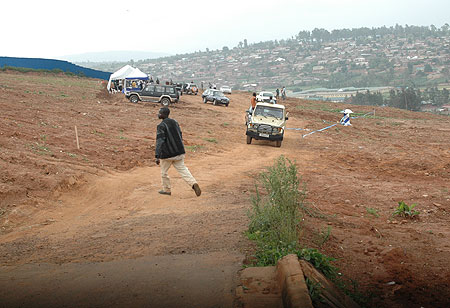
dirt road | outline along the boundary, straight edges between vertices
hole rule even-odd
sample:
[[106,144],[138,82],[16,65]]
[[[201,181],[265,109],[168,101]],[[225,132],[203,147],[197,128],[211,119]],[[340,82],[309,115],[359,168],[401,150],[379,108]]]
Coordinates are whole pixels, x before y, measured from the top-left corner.
[[[250,145],[245,144],[244,110],[248,107],[249,93],[232,93],[230,107],[203,104],[199,96],[183,96],[181,102],[173,106],[171,116],[180,122],[187,150],[186,163],[204,191],[199,199],[173,169],[169,173],[173,182],[172,196],[159,195],[160,184],[159,167],[153,164],[154,138],[159,106],[152,104],[131,104],[120,97],[105,95],[96,81],[73,78],[1,73],[0,103],[4,112],[0,134],[2,178],[0,227],[0,296],[8,306],[27,307],[56,305],[105,307],[131,305],[153,307],[232,307],[237,272],[252,246],[243,234],[247,226],[246,210],[250,208],[256,175],[282,154],[295,161],[308,190],[308,204],[323,213],[325,218],[305,217],[303,245],[317,248],[335,258],[344,276],[357,280],[362,291],[376,294],[368,300],[371,307],[402,307],[413,304],[443,308],[448,303],[450,274],[447,264],[450,254],[448,218],[450,213],[450,131],[449,118],[376,107],[376,117],[354,119],[352,127],[337,127],[302,138],[302,134],[330,125],[340,119],[337,111],[349,107],[360,114],[372,111],[372,107],[302,101],[288,98],[286,105],[290,114],[289,127],[304,130],[287,130],[281,149],[268,142],[255,141]],[[418,203],[419,219],[410,220],[391,217],[398,202]],[[82,148],[76,149],[73,128],[77,124]],[[325,242],[320,239],[325,230],[331,230]]]

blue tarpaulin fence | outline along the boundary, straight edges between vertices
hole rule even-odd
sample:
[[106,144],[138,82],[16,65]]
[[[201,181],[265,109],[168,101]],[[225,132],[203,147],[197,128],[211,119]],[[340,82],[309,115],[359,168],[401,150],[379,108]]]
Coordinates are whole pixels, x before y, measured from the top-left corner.
[[87,77],[108,80],[111,73],[92,69],[79,66],[74,64],[67,61],[59,60],[48,59],[38,58],[28,58],[6,57],[0,57],[0,68],[5,66],[25,68],[50,70],[59,69],[65,72],[68,72],[79,75],[83,75]]

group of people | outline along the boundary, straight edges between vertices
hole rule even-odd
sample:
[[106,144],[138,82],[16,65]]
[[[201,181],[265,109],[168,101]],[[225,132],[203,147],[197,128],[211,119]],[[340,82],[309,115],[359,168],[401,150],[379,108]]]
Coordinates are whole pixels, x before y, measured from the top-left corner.
[[[281,90],[281,94],[282,100],[285,100],[286,98],[286,88],[283,86]],[[276,99],[279,99],[280,93],[280,91],[277,87],[276,92]]]
[[135,79],[127,80],[112,80],[109,92],[113,93],[122,92],[124,86],[127,88],[139,89],[141,90],[145,88],[148,83],[154,83],[159,84],[160,82],[158,78],[157,77],[155,82],[152,77],[151,76],[149,80]]
[[115,93],[120,92],[123,90],[123,86],[121,82],[118,80],[114,80],[111,82],[110,91],[111,93]]

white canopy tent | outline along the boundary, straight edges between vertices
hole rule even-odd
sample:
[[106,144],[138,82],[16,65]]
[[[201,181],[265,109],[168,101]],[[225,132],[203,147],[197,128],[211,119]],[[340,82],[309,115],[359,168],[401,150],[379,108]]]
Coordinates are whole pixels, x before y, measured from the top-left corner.
[[132,66],[128,65],[126,65],[111,75],[108,82],[107,89],[109,92],[110,90],[112,81],[117,80],[134,79],[138,79],[145,80],[149,79],[148,75],[144,73],[137,68],[133,68]]

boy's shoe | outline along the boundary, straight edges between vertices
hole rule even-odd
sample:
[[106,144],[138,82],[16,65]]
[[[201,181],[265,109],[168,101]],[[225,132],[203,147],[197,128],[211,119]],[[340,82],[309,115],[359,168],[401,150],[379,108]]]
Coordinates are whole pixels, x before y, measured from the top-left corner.
[[160,194],[167,195],[171,195],[171,193],[172,192],[168,191],[161,190],[157,192]]
[[198,184],[196,182],[192,187],[192,188],[195,192],[196,196],[200,196],[201,194],[201,190]]

